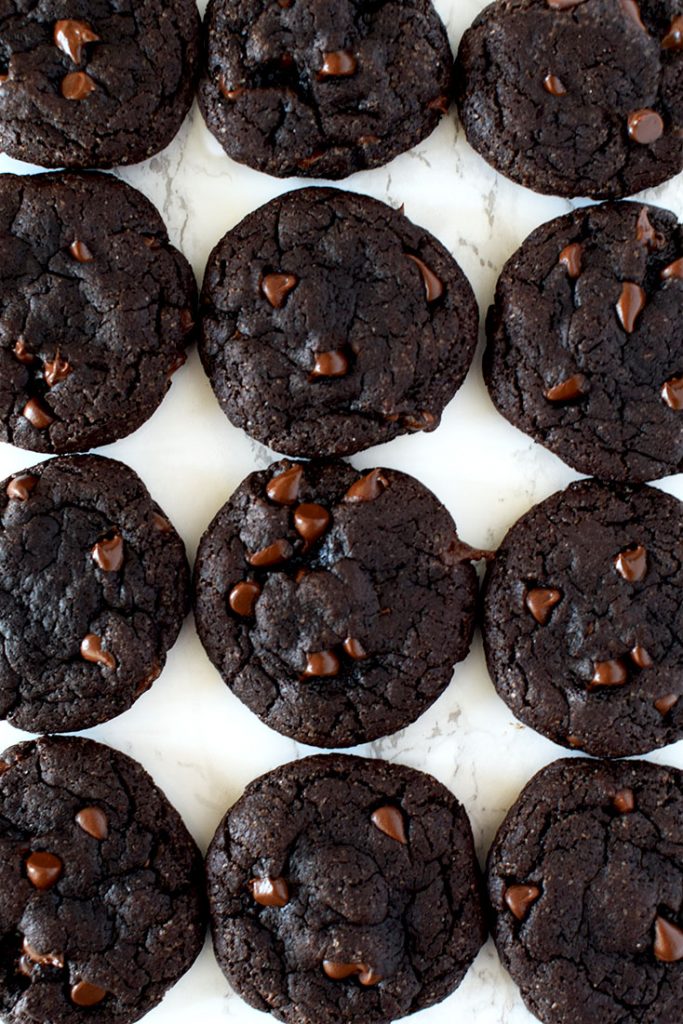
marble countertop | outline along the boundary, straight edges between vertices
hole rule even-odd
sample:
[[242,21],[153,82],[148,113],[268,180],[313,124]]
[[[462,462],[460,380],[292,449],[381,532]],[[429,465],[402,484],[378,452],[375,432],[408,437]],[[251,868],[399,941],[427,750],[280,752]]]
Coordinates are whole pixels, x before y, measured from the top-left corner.
[[[86,733],[141,760],[178,809],[203,849],[222,816],[252,778],[284,762],[314,752],[269,730],[230,693],[202,650],[190,616],[159,680],[126,714]],[[578,477],[559,460],[509,425],[494,409],[482,382],[479,352],[469,375],[435,433],[405,437],[352,458],[357,467],[384,465],[414,473],[440,497],[454,515],[462,538],[477,547],[496,547],[511,524],[532,505]],[[414,221],[432,231],[453,253],[474,285],[482,314],[488,307],[501,266],[533,228],[579,204],[534,194],[502,178],[469,148],[453,112],[426,142],[381,169],[360,173],[339,184],[398,206]],[[457,667],[452,684],[428,712],[406,730],[353,751],[428,770],[453,791],[468,809],[482,862],[496,830],[522,786],[536,770],[567,752],[516,721],[494,690],[486,670],[479,637],[466,661]],[[170,393],[152,419],[132,436],[100,451],[128,463],[139,473],[184,538],[191,559],[207,523],[247,473],[270,463],[273,454],[231,426],[222,415],[195,353],[176,375]],[[168,224],[172,240],[190,259],[200,281],[210,248],[245,215],[276,195],[305,183],[273,179],[233,163],[212,139],[195,107],[176,140],[164,153],[119,174],[155,202]],[[454,1020],[484,1024],[533,1024],[516,988],[500,965],[490,939],[458,990],[444,1002],[411,1018],[417,1024],[450,1024]],[[191,1018],[206,1024],[263,1024],[268,1020],[231,993],[208,944],[199,960],[159,1006],[144,1018],[145,1024],[185,1024]],[[485,6],[484,0],[435,0],[455,49],[470,20]],[[683,216],[683,175],[642,196]],[[36,455],[0,444],[0,479],[41,460]],[[683,768],[683,741],[649,755],[649,759]],[[0,722],[0,750],[22,739],[21,733]],[[683,499],[683,476],[657,485]],[[0,156],[0,171],[27,172],[27,166]]]

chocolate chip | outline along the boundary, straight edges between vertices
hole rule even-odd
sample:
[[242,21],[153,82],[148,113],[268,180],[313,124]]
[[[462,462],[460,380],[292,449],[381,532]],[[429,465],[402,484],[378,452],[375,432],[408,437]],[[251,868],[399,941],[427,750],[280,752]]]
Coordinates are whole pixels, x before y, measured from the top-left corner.
[[315,359],[314,366],[310,374],[311,378],[332,378],[343,377],[348,373],[349,365],[348,357],[343,350],[333,350],[315,354]]
[[504,899],[506,904],[515,917],[521,921],[525,919],[531,906],[537,901],[540,895],[540,890],[537,886],[529,885],[512,885],[505,888]]
[[630,658],[637,667],[644,670],[653,667],[654,661],[648,651],[641,644],[637,644],[630,650]]
[[53,37],[55,45],[75,63],[81,64],[84,44],[99,41],[100,37],[84,22],[72,19],[62,19],[55,22]]
[[550,588],[535,588],[527,592],[525,599],[525,605],[537,622],[542,625],[547,624],[553,607],[557,605],[562,599],[562,595],[560,591]]
[[622,814],[631,814],[635,809],[635,799],[633,791],[629,788],[624,788],[616,793],[612,800],[613,805],[618,812]]
[[298,283],[298,279],[294,274],[280,273],[271,273],[263,277],[260,287],[262,292],[270,304],[274,308],[279,309],[283,307],[289,293],[295,288]]
[[680,696],[670,693],[654,701],[654,706],[659,713],[664,716],[670,712],[678,702]]
[[543,86],[547,92],[556,97],[560,97],[567,94],[567,89],[559,77],[552,74],[547,74],[543,81]]
[[306,667],[303,673],[304,677],[316,677],[323,678],[336,676],[340,669],[340,663],[336,654],[332,651],[321,651],[323,652],[308,653]]
[[39,890],[46,890],[52,887],[62,875],[63,865],[59,857],[46,851],[31,852],[25,862],[27,876],[32,885]]
[[406,254],[407,258],[411,260],[416,265],[422,276],[427,302],[430,303],[441,297],[444,291],[444,286],[442,282],[438,277],[421,259],[414,255],[410,254]]
[[568,378],[551,387],[544,392],[545,398],[552,402],[568,402],[584,396],[587,392],[587,383],[585,377],[580,374],[575,374]]
[[70,994],[72,1002],[77,1005],[85,1008],[95,1006],[102,1002],[107,994],[106,990],[89,982],[82,980],[72,986]]
[[87,634],[81,643],[80,652],[84,660],[101,665],[109,669],[115,669],[117,664],[115,657],[109,652],[102,649],[102,640],[100,636],[93,634]]
[[136,699],[149,690],[152,684],[161,673],[161,665],[155,663],[149,672],[148,672],[136,687],[134,695]]
[[661,390],[661,395],[666,404],[674,411],[680,411],[683,407],[683,376],[677,378],[673,378],[664,383]]
[[35,428],[40,430],[45,429],[54,422],[54,418],[43,404],[37,398],[30,398],[22,410],[22,414],[31,424]]
[[661,248],[662,238],[655,230],[649,218],[648,208],[644,206],[640,211],[637,222],[636,235],[636,240],[645,245],[651,251]]
[[43,376],[45,381],[49,388],[51,388],[68,377],[71,372],[71,367],[68,361],[61,359],[58,352],[52,360],[44,362],[43,367]]
[[639,4],[634,0],[620,0],[620,5],[625,14],[640,28],[647,33],[647,29],[642,20]]
[[617,571],[627,582],[633,583],[642,581],[646,576],[648,567],[647,552],[645,547],[641,545],[637,545],[620,552],[614,559],[614,564]]
[[96,89],[96,85],[92,78],[84,72],[73,72],[64,77],[61,84],[61,91],[64,98],[73,101],[79,101],[84,99]]
[[283,907],[289,902],[289,891],[287,881],[281,877],[265,877],[252,879],[249,884],[249,888],[256,903],[267,907]]
[[13,352],[16,359],[23,364],[29,365],[35,362],[35,356],[29,352],[26,343],[24,339],[20,337],[15,344]]
[[333,980],[344,980],[352,976],[358,976],[358,979],[362,985],[367,986],[375,985],[381,981],[382,977],[371,967],[364,963],[346,963],[324,960],[323,963],[323,969],[326,975]]
[[258,583],[251,581],[241,581],[232,588],[229,595],[229,605],[234,613],[244,618],[253,616],[256,603],[261,593],[261,588]]
[[331,520],[330,514],[323,506],[313,503],[305,503],[298,506],[294,514],[294,522],[297,532],[307,541],[312,543],[320,538],[326,532]]
[[427,411],[423,411],[415,414],[405,414],[400,417],[402,425],[410,431],[430,431],[435,429],[438,424],[437,417]]
[[558,263],[565,267],[570,278],[575,279],[580,276],[582,269],[583,246],[579,243],[571,243],[560,252]]
[[115,572],[120,570],[123,564],[124,556],[124,542],[120,533],[114,532],[113,534],[97,542],[91,550],[92,557],[96,564],[105,572]]
[[628,133],[632,140],[642,145],[650,145],[659,139],[664,133],[664,123],[660,115],[655,111],[648,108],[643,108],[630,113],[628,117]]
[[388,486],[388,482],[381,469],[374,469],[351,485],[344,496],[342,501],[355,503],[372,501],[377,499]]
[[22,944],[22,951],[25,958],[33,964],[44,966],[49,966],[63,970],[65,961],[62,953],[53,952],[45,954],[39,953],[28,941],[24,936]]
[[363,660],[368,657],[367,652],[361,642],[356,639],[348,636],[344,641],[343,648],[346,654],[353,660]]
[[403,812],[397,807],[393,805],[385,805],[372,812],[371,816],[371,820],[375,827],[392,839],[403,845],[408,843]]
[[679,50],[683,49],[683,15],[679,15],[674,18],[667,33],[663,39],[661,44],[663,49],[668,49]]
[[664,269],[660,275],[662,280],[670,280],[672,279],[683,280],[683,258],[679,258]]
[[427,107],[428,109],[436,111],[444,115],[447,115],[450,105],[449,97],[445,95],[441,95],[428,102]]
[[74,259],[81,263],[86,263],[94,260],[94,256],[88,247],[83,241],[75,240],[69,247],[69,251]]
[[163,516],[155,512],[152,516],[152,521],[155,528],[162,533],[170,533],[173,529],[169,521]]
[[261,568],[268,567],[279,564],[287,560],[291,556],[292,552],[291,546],[287,540],[281,539],[262,549],[247,556],[247,560],[252,566]]
[[352,75],[356,72],[358,63],[357,59],[352,52],[344,50],[323,53],[323,64],[318,74],[319,79],[330,77],[347,77]]
[[289,505],[297,502],[303,477],[303,470],[301,466],[296,466],[277,475],[270,480],[266,488],[266,492],[270,500],[278,504]]
[[593,675],[589,685],[589,689],[604,687],[622,686],[627,682],[628,674],[626,667],[622,659],[618,658],[595,663]]
[[6,494],[11,499],[23,501],[27,500],[38,482],[38,477],[26,474],[11,479],[6,488]]
[[218,80],[219,89],[222,95],[231,102],[233,102],[247,91],[245,86],[230,87],[225,80],[225,78],[221,75]]
[[644,289],[640,286],[632,282],[624,282],[619,300],[616,307],[619,320],[627,333],[633,333],[639,315],[645,307],[647,299]]
[[667,963],[677,962],[683,959],[683,930],[657,914],[655,921],[655,931],[654,954],[659,961]]
[[100,808],[96,806],[89,806],[80,810],[75,816],[75,820],[81,829],[96,840],[101,841],[107,838],[109,830],[108,825],[108,818],[105,812]]

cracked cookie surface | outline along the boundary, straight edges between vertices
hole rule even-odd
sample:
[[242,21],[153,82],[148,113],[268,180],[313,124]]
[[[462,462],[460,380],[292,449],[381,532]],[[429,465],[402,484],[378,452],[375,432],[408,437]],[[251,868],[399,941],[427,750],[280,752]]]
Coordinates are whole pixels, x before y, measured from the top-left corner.
[[488,858],[488,892],[494,916],[493,933],[501,960],[516,982],[530,1011],[545,1024],[659,1024],[680,1020],[683,1009],[683,909],[680,902],[683,883],[683,774],[675,769],[643,762],[602,762],[579,759],[558,761],[538,773],[527,785],[502,824]]
[[647,487],[623,487],[582,480],[536,506],[513,526],[503,541],[487,574],[484,590],[483,636],[488,666],[498,692],[519,719],[556,742],[599,756],[630,756],[679,740],[683,733],[683,506],[675,497]]
[[180,817],[140,764],[115,750],[87,739],[45,737],[8,748],[0,762],[0,887],[2,970],[0,974],[0,1012],[8,1024],[32,1024],[36,1021],[71,1024],[86,1020],[104,1024],[131,1024],[154,1006],[195,960],[203,944],[205,919],[202,858]]
[[544,193],[597,198],[619,198],[659,184],[683,169],[683,24],[679,0],[501,0],[486,7],[463,37],[458,54],[458,106],[469,142],[494,168],[520,184]]
[[30,176],[0,175],[0,233],[5,251],[0,274],[0,440],[35,451],[55,453],[81,451],[111,442],[134,431],[152,415],[168,390],[172,373],[185,361],[184,350],[191,339],[197,291],[192,271],[182,254],[170,245],[165,225],[154,207],[142,194],[112,176],[97,174],[36,175]]
[[94,455],[54,458],[15,475],[0,484],[0,715],[18,728],[34,731],[78,731],[122,713],[146,691],[160,672],[179,631],[189,603],[189,571],[182,542],[137,475],[122,463]]
[[0,12],[0,149],[12,157],[48,167],[108,167],[139,162],[160,151],[174,138],[190,108],[199,67],[200,25],[194,0],[138,0],[134,3],[120,3],[115,0],[48,0],[27,4],[21,0],[6,0]]
[[254,0],[210,0],[204,23],[206,54],[199,89],[199,105],[208,127],[232,159],[279,177],[298,176],[337,179],[363,169],[382,165],[429,136],[449,107],[452,84],[452,56],[446,31],[429,0],[320,0],[267,2]]
[[436,429],[444,408],[465,379],[477,343],[478,309],[469,282],[447,250],[430,234],[381,202],[335,189],[308,189],[285,194],[251,214],[221,240],[209,259],[202,292],[200,356],[222,408],[233,423],[277,451],[294,456],[346,455],[410,431]]
[[484,376],[493,401],[503,416],[580,472],[606,479],[640,482],[680,472],[683,466],[683,231],[673,213],[634,202],[587,207],[541,226],[529,236],[503,268],[487,323],[488,346],[484,358]]
[[391,733],[415,720],[440,695],[451,679],[454,664],[467,656],[474,626],[477,580],[470,559],[479,555],[459,540],[451,516],[430,491],[413,478],[392,470],[358,471],[345,463],[319,462],[300,464],[283,461],[248,477],[214,519],[200,543],[195,569],[195,608],[197,629],[208,655],[234,693],[269,726],[300,741],[321,747],[348,746]]
[[238,993],[251,1005],[293,1024],[341,1024],[354,1020],[380,1024],[439,1002],[459,984],[486,937],[478,871],[468,817],[459,802],[431,776],[399,765],[342,755],[321,755],[286,765],[252,782],[220,824],[207,855],[210,909],[215,949],[219,964]]

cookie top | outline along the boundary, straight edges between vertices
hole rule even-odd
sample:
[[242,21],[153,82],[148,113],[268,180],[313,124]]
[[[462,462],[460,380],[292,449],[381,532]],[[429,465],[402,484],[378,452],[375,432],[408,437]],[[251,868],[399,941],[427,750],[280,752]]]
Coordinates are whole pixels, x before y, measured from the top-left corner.
[[0,150],[13,157],[48,167],[108,167],[139,162],[163,149],[176,135],[191,105],[199,66],[200,34],[199,17],[194,0],[140,0],[126,4],[111,0],[45,0],[27,5],[23,0],[4,0],[0,15]]
[[525,788],[502,825],[488,857],[488,885],[495,940],[502,962],[519,986],[527,1007],[545,1024],[662,1024],[679,1020],[683,1011],[683,908],[680,901],[683,884],[683,772],[644,762],[605,762],[577,759],[558,761],[538,773]]
[[210,525],[200,544],[195,567],[195,615],[198,633],[212,661],[235,694],[269,726],[300,741],[322,747],[345,747],[391,733],[414,721],[443,691],[451,679],[454,664],[467,655],[473,631],[478,580],[469,559],[479,554],[460,542],[451,516],[431,492],[413,478],[393,470],[357,471],[346,463],[322,462],[299,464],[284,461],[247,477]]
[[381,1024],[439,1002],[459,984],[486,937],[477,868],[468,816],[452,794],[429,775],[395,764],[341,755],[322,755],[287,764],[254,781],[218,827],[207,856],[210,909],[216,958],[233,987],[249,1004],[294,1024]]
[[458,106],[468,141],[494,168],[511,179],[536,191],[561,195],[616,199],[658,184],[676,175],[683,167],[683,28],[680,0],[498,0],[484,9],[464,36],[458,54]]
[[683,504],[673,497],[649,487],[621,487],[582,480],[536,506],[509,530],[486,576],[483,627],[487,664],[499,694],[521,720],[558,743],[599,756],[628,756],[665,745],[683,737],[683,577]]
[[36,175],[30,176],[0,175],[0,226],[4,255],[0,269],[0,440],[39,452],[74,452],[106,444],[134,431],[152,415],[170,386],[170,377],[185,361],[184,349],[191,339],[196,295],[193,273],[184,257],[169,242],[166,228],[155,208],[142,194],[112,176],[98,174]]
[[0,717],[22,730],[55,732],[81,730],[120,714],[148,689],[164,665],[166,653],[176,639],[188,607],[189,571],[182,541],[149,494],[139,477],[123,463],[94,456],[54,458],[0,483]]
[[248,216],[219,243],[209,259],[202,292],[200,356],[222,407],[232,422],[276,450],[290,455],[315,456],[349,454],[409,431],[436,429],[443,409],[465,378],[477,344],[478,310],[470,284],[449,252],[432,236],[397,211],[376,200],[338,190],[311,188],[285,194]]
[[488,344],[483,370],[493,402],[505,417],[580,472],[606,479],[640,482],[683,471],[683,232],[673,213],[643,204],[619,203],[585,208],[550,222],[533,232],[503,268],[487,323]]
[[198,94],[200,108],[208,127],[230,157],[253,168],[280,177],[296,176],[338,179],[360,170],[381,165],[427,138],[448,109],[452,86],[452,56],[445,28],[429,0],[338,0],[332,5],[326,0],[266,2],[262,0],[210,0],[204,21],[205,61]]
[[205,921],[202,858],[182,820],[139,763],[108,747],[83,738],[43,738],[11,747],[2,754],[0,784],[0,939],[3,951],[3,970],[0,979],[0,1011],[7,1024],[31,1024],[46,1020],[54,1024],[130,1024],[152,1008],[190,966],[202,948]]

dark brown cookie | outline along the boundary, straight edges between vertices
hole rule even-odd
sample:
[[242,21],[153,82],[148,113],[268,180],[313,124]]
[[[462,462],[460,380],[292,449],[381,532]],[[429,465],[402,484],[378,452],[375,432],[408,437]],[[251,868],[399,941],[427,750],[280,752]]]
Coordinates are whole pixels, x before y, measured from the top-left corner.
[[216,516],[201,541],[195,569],[195,605],[197,629],[210,658],[234,693],[268,725],[303,742],[323,747],[348,746],[394,732],[415,720],[444,690],[451,678],[454,664],[466,656],[473,632],[477,582],[470,559],[479,555],[459,541],[452,518],[431,492],[410,476],[391,470],[357,471],[345,463],[319,462],[300,464],[285,461],[250,475]]
[[176,135],[192,103],[199,62],[199,19],[194,0],[136,0],[135,4],[103,0],[47,0],[27,4],[21,0],[5,0],[0,11],[0,149],[13,157],[48,167],[108,167],[139,162],[163,149]]
[[120,714],[146,691],[161,671],[168,650],[175,641],[188,606],[189,573],[182,541],[134,472],[121,463],[95,456],[62,457],[35,466],[0,483],[0,716],[21,729],[54,732],[80,730]]
[[525,788],[502,825],[488,857],[488,889],[494,916],[494,937],[501,959],[518,985],[528,1009],[546,1024],[674,1024],[683,1015],[683,904],[683,772],[640,761],[612,763],[579,759],[558,761],[538,773]]
[[341,755],[311,757],[279,768],[253,782],[221,823],[208,852],[207,865],[214,945],[219,964],[236,990],[250,1004],[292,1024],[381,1024],[439,1002],[460,983],[486,936],[480,896],[479,878],[468,817],[456,799],[431,776],[399,765]]
[[632,202],[588,207],[543,225],[531,234],[503,268],[487,324],[488,345],[483,368],[491,396],[502,415],[580,472],[608,479],[640,482],[683,471],[683,231],[674,215],[665,210]]
[[462,39],[458,57],[458,98],[460,114],[469,142],[495,169],[529,188],[558,195],[619,198],[658,184],[676,175],[683,167],[683,17],[679,0],[498,0],[484,9]]
[[178,814],[139,763],[106,746],[81,738],[43,738],[6,749],[0,762],[0,949],[3,955],[0,976],[0,1011],[7,1024],[81,1024],[84,1020],[101,1024],[130,1024],[151,1009],[190,966],[202,947],[205,925],[205,904],[201,855]]
[[304,3],[288,0],[210,0],[205,19],[206,54],[198,101],[208,127],[232,159],[279,177],[298,176],[339,179],[359,170],[384,164],[428,136],[448,109],[451,91],[452,57],[446,31],[429,0],[308,0]]
[[465,379],[477,342],[478,310],[471,287],[455,260],[432,235],[411,223],[403,214],[371,198],[332,189],[305,189],[281,196],[247,217],[220,242],[210,257],[203,286],[201,358],[222,407],[232,422],[277,451],[296,456],[346,455],[410,431],[435,430],[445,406]]
[[683,728],[683,504],[673,497],[648,487],[627,488],[582,480],[536,506],[509,531],[487,573],[485,592],[483,628],[488,667],[499,693],[521,720],[561,744],[601,756],[623,756],[642,753],[682,738]]

